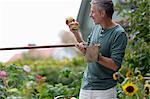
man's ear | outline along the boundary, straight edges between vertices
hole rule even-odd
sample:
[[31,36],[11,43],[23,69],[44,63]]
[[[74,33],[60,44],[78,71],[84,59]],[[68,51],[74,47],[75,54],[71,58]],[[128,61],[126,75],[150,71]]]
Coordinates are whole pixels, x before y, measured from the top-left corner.
[[106,12],[104,10],[100,10],[102,11],[99,11],[99,13],[101,17],[105,17]]
[[106,13],[103,9],[101,12],[101,17],[105,17]]

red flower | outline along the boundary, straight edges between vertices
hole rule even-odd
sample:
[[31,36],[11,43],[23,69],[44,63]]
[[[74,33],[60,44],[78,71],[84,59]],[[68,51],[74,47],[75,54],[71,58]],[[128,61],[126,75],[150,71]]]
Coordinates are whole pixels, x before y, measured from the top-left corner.
[[36,80],[38,81],[42,80],[43,77],[39,75],[36,75]]

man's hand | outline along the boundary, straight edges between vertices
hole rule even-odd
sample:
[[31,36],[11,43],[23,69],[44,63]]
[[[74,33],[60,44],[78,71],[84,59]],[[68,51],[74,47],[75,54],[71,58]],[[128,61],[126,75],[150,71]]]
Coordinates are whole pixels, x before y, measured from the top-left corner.
[[85,56],[87,61],[90,62],[97,62],[98,61],[99,51],[99,46],[95,45],[91,46],[86,47],[86,52]]
[[79,24],[73,17],[70,17],[66,18],[66,23],[68,26],[70,30],[74,35],[79,43],[82,42],[83,42],[82,36],[81,35],[79,31]]
[[98,56],[99,54],[100,56],[99,51],[100,46],[98,45],[86,46],[86,44],[82,42],[81,43],[77,43],[76,47],[84,54],[87,61],[90,62],[97,62],[98,60]]
[[86,46],[82,41],[81,43],[77,43],[75,46],[85,55],[86,51]]
[[73,33],[77,33],[79,28],[79,24],[73,17],[70,17],[66,18],[66,23],[69,27],[70,31]]
[[79,32],[79,23],[77,22],[70,22],[72,23],[68,23],[70,24],[68,25],[71,32],[75,33]]

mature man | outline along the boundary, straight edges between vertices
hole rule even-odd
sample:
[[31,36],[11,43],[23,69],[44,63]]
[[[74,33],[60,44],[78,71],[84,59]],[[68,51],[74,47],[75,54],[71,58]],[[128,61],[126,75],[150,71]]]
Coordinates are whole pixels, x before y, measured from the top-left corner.
[[[79,98],[82,99],[116,99],[116,91],[115,87],[117,82],[113,80],[113,73],[117,71],[121,66],[122,61],[125,53],[125,49],[127,44],[127,37],[123,28],[112,20],[112,16],[114,12],[113,4],[112,0],[92,0],[91,5],[91,11],[90,15],[93,20],[95,24],[95,25],[88,38],[88,46],[92,45],[93,44],[100,44],[100,47],[97,61],[93,62],[88,62],[87,68],[86,69],[84,73],[82,85]],[[84,53],[86,53],[86,47],[84,43],[85,43],[80,35],[79,31],[75,31],[70,28],[79,43],[78,42],[77,47]]]

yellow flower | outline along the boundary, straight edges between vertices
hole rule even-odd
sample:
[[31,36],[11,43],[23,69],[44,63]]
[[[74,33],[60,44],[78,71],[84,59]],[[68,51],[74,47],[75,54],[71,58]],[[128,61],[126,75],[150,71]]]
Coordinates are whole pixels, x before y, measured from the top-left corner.
[[130,83],[127,83],[122,86],[122,88],[125,94],[129,96],[133,96],[135,94],[137,94],[135,93],[139,90],[138,89],[135,84],[134,85],[131,81]]
[[148,83],[144,85],[145,95],[148,95],[146,96],[150,95],[150,83],[149,85]]
[[137,78],[140,82],[141,81],[143,80],[143,76],[142,75],[138,75]]
[[119,77],[117,76],[119,76],[118,73],[114,73],[113,75],[113,79],[116,80],[118,80]]
[[133,76],[133,72],[129,70],[126,74],[126,77],[129,78]]
[[141,71],[136,67],[134,71],[134,74],[137,75],[141,75]]

